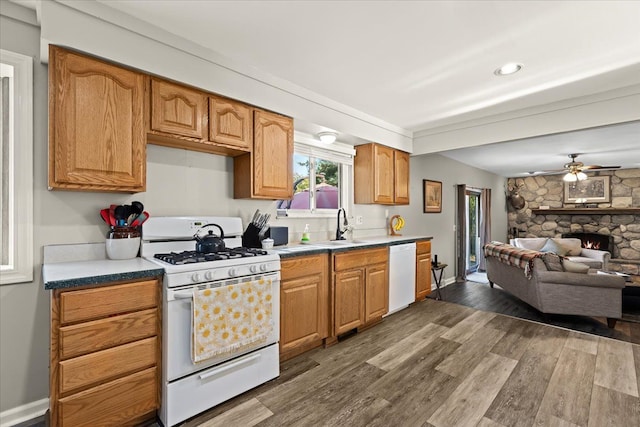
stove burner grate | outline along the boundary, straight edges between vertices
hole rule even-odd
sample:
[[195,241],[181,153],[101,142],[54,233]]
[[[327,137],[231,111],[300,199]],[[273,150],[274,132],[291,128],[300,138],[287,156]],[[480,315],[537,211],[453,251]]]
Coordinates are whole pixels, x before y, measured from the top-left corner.
[[161,254],[155,254],[154,257],[170,264],[177,265],[181,265],[193,263],[206,262],[221,260],[234,259],[248,257],[253,257],[263,255],[268,255],[267,251],[260,249],[239,247],[241,248],[232,248],[210,253],[202,253],[195,251],[174,252]]

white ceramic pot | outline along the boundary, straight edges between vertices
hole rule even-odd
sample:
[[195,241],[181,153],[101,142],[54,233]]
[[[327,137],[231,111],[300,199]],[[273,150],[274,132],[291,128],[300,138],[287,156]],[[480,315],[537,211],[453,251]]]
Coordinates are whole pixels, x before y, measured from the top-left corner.
[[140,245],[140,237],[132,237],[130,238],[124,238],[106,239],[106,252],[109,259],[116,260],[132,259],[136,257],[138,253]]

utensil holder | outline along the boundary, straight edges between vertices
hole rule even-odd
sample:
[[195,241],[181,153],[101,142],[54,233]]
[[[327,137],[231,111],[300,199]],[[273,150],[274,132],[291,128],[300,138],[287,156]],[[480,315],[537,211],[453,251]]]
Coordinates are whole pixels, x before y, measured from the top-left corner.
[[105,242],[106,251],[108,259],[117,260],[132,259],[136,257],[138,254],[140,246],[140,232],[137,228],[126,226],[114,226],[107,234]]
[[242,246],[249,248],[262,248],[261,242],[260,229],[251,223],[247,227],[242,237]]

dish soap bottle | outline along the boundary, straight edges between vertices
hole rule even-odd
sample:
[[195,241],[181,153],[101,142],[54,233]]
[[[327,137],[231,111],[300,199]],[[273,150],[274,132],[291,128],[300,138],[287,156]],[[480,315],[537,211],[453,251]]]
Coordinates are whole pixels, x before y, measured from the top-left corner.
[[310,243],[310,239],[309,224],[306,224],[304,230],[302,234],[301,243],[305,244],[306,243]]

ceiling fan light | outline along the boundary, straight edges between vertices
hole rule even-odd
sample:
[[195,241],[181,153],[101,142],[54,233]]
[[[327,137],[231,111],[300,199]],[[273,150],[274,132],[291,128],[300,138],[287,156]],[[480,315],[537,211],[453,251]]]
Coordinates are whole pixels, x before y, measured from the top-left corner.
[[570,173],[565,174],[563,178],[563,181],[568,182],[576,182],[578,179],[577,175],[572,172],[568,172]]
[[589,177],[583,172],[580,171],[576,173],[576,177],[577,181],[582,181],[587,179]]

